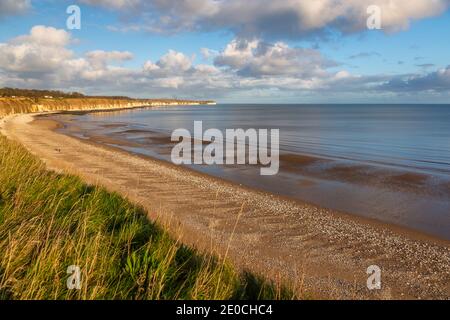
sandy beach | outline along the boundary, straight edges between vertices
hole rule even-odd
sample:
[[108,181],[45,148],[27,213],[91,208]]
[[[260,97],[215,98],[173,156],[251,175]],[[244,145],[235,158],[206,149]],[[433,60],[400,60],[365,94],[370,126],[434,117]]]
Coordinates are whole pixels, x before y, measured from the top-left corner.
[[[40,118],[36,120],[34,115],[18,115],[5,118],[0,123],[1,133],[22,143],[34,154],[44,160],[50,169],[79,175],[89,183],[102,185],[113,191],[119,192],[146,209],[151,219],[159,219],[186,243],[227,256],[240,268],[257,272],[274,279],[280,279],[294,284],[302,292],[315,298],[409,299],[450,298],[450,242],[391,225],[352,216],[237,185],[155,159],[135,155],[90,141],[84,141],[55,132],[58,123],[50,119]],[[382,289],[369,291],[366,286],[367,277],[366,270],[370,265],[379,265],[382,270]]]

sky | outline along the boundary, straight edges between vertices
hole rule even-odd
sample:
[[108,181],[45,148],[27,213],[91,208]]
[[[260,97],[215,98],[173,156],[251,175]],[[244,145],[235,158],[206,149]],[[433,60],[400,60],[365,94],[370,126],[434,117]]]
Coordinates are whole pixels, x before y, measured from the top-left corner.
[[[82,0],[76,1],[54,0],[0,0],[0,86],[74,91],[97,95],[123,95],[142,98],[168,97],[202,99],[213,99],[223,103],[450,103],[450,0],[171,0]],[[71,4],[80,8],[80,29],[70,29],[66,22],[73,15],[66,10]],[[368,29],[367,21],[379,17],[380,28]],[[367,9],[376,5],[378,15]]]

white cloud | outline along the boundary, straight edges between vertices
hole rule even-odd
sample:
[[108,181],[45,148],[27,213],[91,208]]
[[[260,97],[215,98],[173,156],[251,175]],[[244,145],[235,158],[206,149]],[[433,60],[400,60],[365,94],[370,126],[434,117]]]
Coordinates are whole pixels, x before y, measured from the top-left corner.
[[146,72],[153,72],[161,69],[160,68],[157,64],[154,63],[150,60],[149,60],[144,63],[143,70]]
[[201,47],[200,52],[204,60],[207,60],[213,57],[217,56],[218,52],[214,50],[207,48],[202,48]]
[[[95,5],[118,7],[125,12],[127,8],[133,13],[134,18],[140,12],[142,17],[141,26],[133,25],[134,29],[145,30],[152,32],[177,32],[189,30],[211,30],[224,28],[231,30],[241,37],[251,38],[255,37],[264,38],[295,38],[312,35],[321,35],[331,29],[346,33],[358,32],[366,30],[367,6],[376,5],[382,9],[382,23],[384,31],[391,32],[407,29],[411,21],[427,18],[441,14],[448,9],[450,4],[450,0],[301,0],[285,0],[281,1],[265,0],[252,1],[230,0],[223,1],[211,0],[138,0],[132,1],[128,4],[123,1],[89,0],[85,2]],[[120,3],[119,7],[116,2]]]
[[132,9],[137,8],[140,4],[141,0],[79,0],[83,3],[87,3],[86,4],[103,6],[103,7],[111,9]]
[[252,77],[271,76],[292,76],[302,78],[327,75],[325,69],[337,64],[326,59],[316,50],[304,48],[292,48],[282,42],[271,44],[256,40],[249,41],[243,40],[234,40],[227,45],[223,52],[217,55],[215,59],[215,64],[219,66],[226,66],[236,71],[239,75]]
[[148,61],[140,69],[129,68],[114,64],[121,63],[133,59],[133,53],[126,51],[110,51],[96,50],[88,52],[82,56],[77,56],[68,46],[73,42],[69,33],[63,30],[42,26],[36,26],[31,29],[29,34],[16,37],[5,43],[0,43],[0,85],[34,87],[40,88],[45,87],[70,89],[75,88],[82,91],[89,90],[96,92],[104,90],[115,92],[141,93],[162,89],[166,90],[180,88],[185,89],[197,86],[202,89],[202,83],[208,88],[220,75],[220,71],[212,65],[193,65],[195,56],[189,57],[180,52],[170,50],[155,63]]
[[[190,58],[183,54],[183,53],[172,50],[169,50],[167,54],[163,55],[155,64],[150,59],[144,63],[143,70],[148,76],[155,78],[162,78],[181,75],[192,69],[192,65],[194,58]],[[177,81],[178,85],[179,83],[178,79]]]
[[94,50],[86,53],[86,57],[89,61],[91,65],[98,69],[99,68],[105,68],[108,63],[115,62],[121,62],[131,60],[133,59],[133,53],[126,51],[112,51]]
[[30,0],[1,0],[0,3],[0,18],[3,17],[13,15],[21,14],[25,12],[31,8],[31,5]]
[[11,40],[12,43],[30,43],[38,45],[47,46],[64,46],[68,44],[72,36],[67,31],[60,29],[39,25],[33,27],[30,32],[30,34],[17,37]]
[[173,50],[169,50],[169,52],[160,59],[157,64],[161,69],[168,70],[175,72],[183,72],[190,69],[192,65],[192,61],[193,59],[186,56],[183,53],[177,52]]
[[63,30],[58,30],[52,27],[36,26],[31,29],[30,34],[18,37],[13,39],[7,43],[0,44],[0,68],[9,71],[28,73],[46,73],[51,72],[57,69],[68,59],[72,58],[72,52],[64,47],[70,42],[70,34]]
[[117,77],[130,74],[133,70],[111,66],[111,62],[130,60],[133,56],[130,52],[110,51],[110,52],[99,50],[89,52],[83,57],[78,57],[68,47],[72,40],[71,36],[67,31],[44,26],[34,26],[27,35],[23,35],[12,39],[6,43],[0,43],[0,68],[3,77],[16,83],[34,84],[40,80],[38,87],[42,87],[43,85],[61,87],[65,85],[82,85],[82,81],[112,81]]
[[219,69],[211,65],[201,64],[196,66],[195,65],[194,71],[195,73],[204,74],[217,74],[221,71]]
[[0,86],[13,86],[37,88],[51,88],[80,91],[96,94],[122,94],[140,96],[170,96],[174,94],[194,98],[217,98],[228,95],[233,96],[250,96],[255,93],[260,97],[268,96],[272,93],[283,94],[290,96],[304,92],[318,95],[350,92],[365,95],[369,93],[414,92],[426,91],[443,92],[450,92],[450,67],[422,75],[396,76],[363,76],[352,74],[324,57],[316,50],[304,48],[293,48],[282,42],[271,44],[258,40],[233,40],[220,52],[215,52],[215,65],[207,64],[195,64],[195,56],[190,57],[180,52],[170,50],[155,62],[149,60],[139,68],[132,68],[121,66],[122,62],[133,59],[133,53],[125,51],[109,51],[95,50],[79,56],[67,47],[73,42],[69,33],[63,30],[41,26],[36,26],[31,29],[29,34],[14,38],[5,43],[0,43]]

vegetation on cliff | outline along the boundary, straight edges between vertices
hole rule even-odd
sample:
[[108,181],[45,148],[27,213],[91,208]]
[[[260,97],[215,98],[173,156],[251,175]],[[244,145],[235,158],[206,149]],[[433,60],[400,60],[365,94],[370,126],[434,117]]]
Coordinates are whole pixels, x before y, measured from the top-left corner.
[[23,113],[58,111],[90,110],[128,108],[144,106],[175,105],[208,104],[213,103],[213,101],[205,100],[162,99],[133,99],[126,97],[112,97],[88,96],[78,93],[65,93],[58,91],[34,90],[4,88],[0,90],[0,117],[12,114]]

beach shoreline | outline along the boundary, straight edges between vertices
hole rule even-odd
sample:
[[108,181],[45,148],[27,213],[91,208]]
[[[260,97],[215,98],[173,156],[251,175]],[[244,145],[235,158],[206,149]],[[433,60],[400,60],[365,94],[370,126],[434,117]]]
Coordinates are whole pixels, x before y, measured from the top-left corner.
[[[301,283],[308,292],[316,291],[321,298],[448,298],[450,294],[449,282],[450,254],[449,241],[437,239],[414,231],[336,212],[237,185],[161,161],[131,154],[93,142],[87,142],[55,132],[56,125],[50,121],[35,123],[32,114],[4,118],[2,126],[2,133],[26,146],[29,150],[45,161],[50,168],[80,175],[90,183],[101,184],[114,191],[120,192],[143,206],[149,211],[151,218],[162,218],[176,223],[177,227],[183,230],[182,240],[207,250],[213,247],[224,254],[228,253],[233,262],[244,269],[254,270],[274,278],[279,277]],[[373,264],[379,264],[385,275],[384,288],[379,291],[370,291],[365,288],[366,268]]]
[[[102,136],[98,136],[86,138],[80,138],[63,130],[65,123],[52,116],[62,114],[75,114],[71,111],[66,111],[50,114],[39,114],[35,116],[32,123],[45,129],[50,130],[67,135],[83,143],[89,144],[93,146],[99,147],[126,155],[132,155],[144,159],[150,160],[173,169],[179,169],[188,171],[188,173],[201,179],[207,179],[211,181],[217,181],[231,187],[235,187],[237,183],[226,179],[199,171],[186,166],[177,166],[168,161],[160,159],[147,155],[125,150],[117,146],[123,145],[128,147],[132,147],[133,143]],[[300,199],[268,191],[258,187],[248,186],[238,183],[239,187],[249,192],[256,192],[265,197],[274,197],[284,201],[288,201],[300,205],[307,205],[324,211],[333,216],[352,220],[359,223],[367,224],[373,227],[389,230],[415,240],[422,240],[431,243],[450,247],[450,240],[446,239],[418,230],[368,217],[358,215],[339,210],[332,209]],[[92,111],[84,111],[74,112],[83,114],[92,113],[121,111],[119,110],[94,110]],[[325,158],[314,158],[311,156],[305,155],[302,159],[293,161],[309,162]],[[291,157],[298,157],[295,155],[280,155],[280,160]],[[165,137],[160,139],[170,141],[170,137]],[[405,180],[409,179],[405,176]]]
[[[414,230],[442,239],[450,240],[450,221],[447,216],[450,209],[450,176],[447,172],[423,171],[418,167],[386,165],[374,160],[372,161],[355,160],[351,151],[345,159],[334,154],[314,154],[298,148],[292,140],[292,132],[283,131],[279,160],[279,171],[277,175],[269,178],[260,175],[261,165],[184,165],[183,167],[234,183],[285,197],[340,212]],[[171,132],[177,128],[170,128],[171,123],[178,123],[187,129],[192,124],[189,120],[177,122],[175,116],[183,114],[182,119],[202,118],[202,113],[213,114],[220,120],[220,114],[226,114],[232,111],[227,107],[210,109],[193,107],[188,109],[177,108],[170,110],[149,110],[145,109],[113,112],[75,113],[66,113],[50,117],[61,124],[58,132],[86,141],[114,147],[131,153],[165,161],[171,163],[171,153],[177,142],[171,141]],[[245,127],[245,120],[233,124],[238,127]],[[304,133],[298,132],[300,141]],[[204,142],[203,147],[207,146],[209,142]]]

